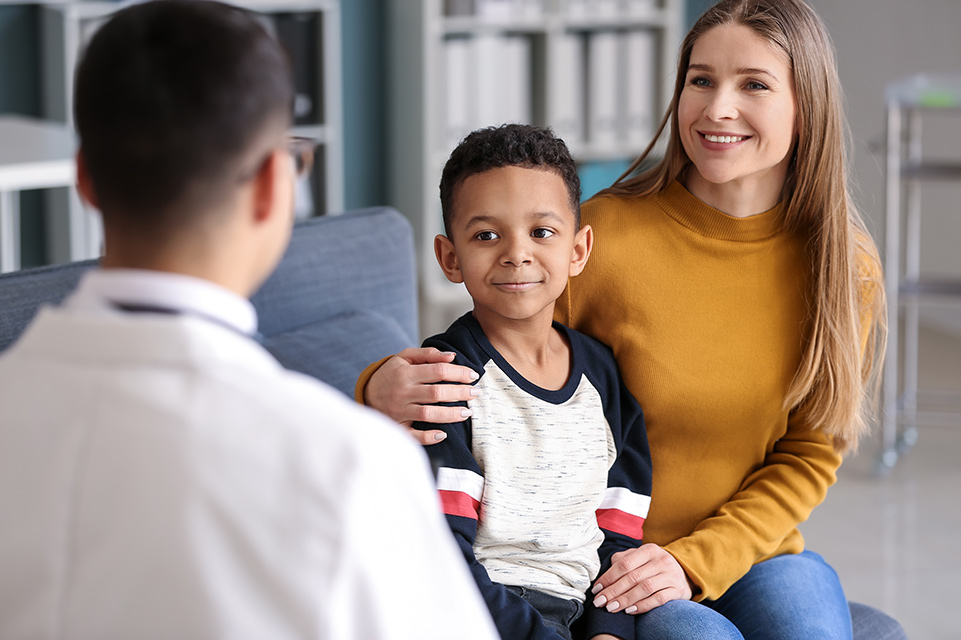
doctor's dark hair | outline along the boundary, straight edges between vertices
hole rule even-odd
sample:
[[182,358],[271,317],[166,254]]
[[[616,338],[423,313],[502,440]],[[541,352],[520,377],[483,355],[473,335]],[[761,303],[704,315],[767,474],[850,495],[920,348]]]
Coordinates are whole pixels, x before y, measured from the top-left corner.
[[165,230],[193,223],[207,208],[216,207],[259,167],[254,164],[270,151],[267,140],[272,133],[279,140],[291,121],[293,82],[287,55],[251,13],[213,1],[159,0],[129,6],[115,13],[93,36],[76,70],[74,113],[82,157],[105,222],[133,230]]
[[570,208],[579,229],[581,189],[577,168],[564,141],[554,135],[552,129],[520,124],[506,124],[475,130],[462,140],[451,154],[443,170],[440,185],[440,194],[445,232],[450,238],[450,223],[453,217],[455,190],[469,177],[497,168],[511,166],[550,171],[562,178],[567,189]]

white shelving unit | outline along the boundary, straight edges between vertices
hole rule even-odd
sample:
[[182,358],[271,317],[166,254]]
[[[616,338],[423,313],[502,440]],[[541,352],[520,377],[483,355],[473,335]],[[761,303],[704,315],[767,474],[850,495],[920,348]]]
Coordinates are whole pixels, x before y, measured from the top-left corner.
[[463,286],[448,283],[433,258],[433,237],[442,231],[438,186],[444,163],[457,140],[474,128],[516,121],[551,126],[568,144],[579,163],[633,160],[645,149],[670,100],[684,12],[684,0],[392,0],[387,3],[390,41],[390,142],[389,155],[391,200],[414,224],[421,278],[421,328],[425,336],[442,330],[471,305]]
[[[0,139],[3,143],[0,147],[0,273],[17,270],[21,267],[20,254],[20,192],[24,190],[57,187],[69,187],[75,182],[74,135],[65,125],[16,116],[2,116],[0,120]],[[85,217],[69,221],[68,234],[71,238],[83,239],[89,233],[85,226],[89,220]]]
[[[291,55],[298,92],[295,108],[295,135],[317,138],[321,143],[311,184],[302,184],[298,193],[298,215],[303,217],[344,211],[341,59],[341,24],[339,0],[234,0],[234,4],[263,15],[265,26],[272,30]],[[127,4],[122,2],[88,1],[84,2],[48,2],[41,6],[43,98],[44,116],[51,120],[63,122],[72,128],[73,71],[85,44],[109,15]],[[101,236],[94,233],[77,247],[77,239],[70,240],[74,246],[58,249],[58,241],[54,238],[54,253],[74,259],[99,255]],[[82,206],[73,190],[55,190],[48,201],[48,207],[54,210],[75,212]]]
[[935,160],[924,155],[922,148],[922,126],[926,116],[950,116],[949,121],[961,127],[961,74],[915,75],[887,87],[886,184],[886,236],[885,269],[889,330],[883,381],[883,448],[879,462],[880,472],[888,471],[897,463],[898,457],[917,441],[919,424],[961,426],[961,390],[955,393],[920,389],[918,375],[919,353],[918,335],[921,306],[928,303],[954,303],[961,313],[961,274],[953,278],[932,278],[921,271],[921,235],[922,185],[932,182],[961,182],[961,156],[950,160]]

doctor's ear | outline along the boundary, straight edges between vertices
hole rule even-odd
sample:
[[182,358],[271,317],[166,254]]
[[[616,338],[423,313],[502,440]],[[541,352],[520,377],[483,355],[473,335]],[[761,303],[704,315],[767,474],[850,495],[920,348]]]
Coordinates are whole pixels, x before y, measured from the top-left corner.
[[81,199],[92,207],[99,210],[99,204],[94,187],[83,156],[81,148],[76,155],[76,187]]
[[443,235],[436,235],[434,241],[434,249],[436,259],[449,281],[456,283],[463,283],[464,281],[454,247],[450,239]]

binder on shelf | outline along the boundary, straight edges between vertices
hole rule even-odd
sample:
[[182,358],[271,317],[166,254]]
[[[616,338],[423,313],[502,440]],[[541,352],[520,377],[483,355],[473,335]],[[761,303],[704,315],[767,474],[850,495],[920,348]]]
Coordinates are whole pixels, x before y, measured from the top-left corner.
[[475,13],[478,18],[497,21],[502,20],[507,20],[516,17],[519,2],[516,0],[474,0],[475,4]]
[[322,98],[319,94],[319,67],[321,63],[318,38],[320,16],[312,11],[302,13],[278,13],[271,16],[274,32],[282,47],[287,51],[292,64],[295,88],[294,119],[295,124],[313,124],[321,121],[323,117],[321,112]]
[[623,7],[623,13],[628,16],[649,15],[657,8],[657,0],[621,0]]
[[470,129],[512,122],[529,122],[531,117],[531,43],[528,37],[519,35],[481,34],[471,38],[472,75],[473,81],[470,102],[475,108]]
[[444,135],[446,151],[450,152],[470,129],[474,120],[472,109],[473,97],[471,71],[471,42],[466,38],[447,38],[443,45],[445,69],[445,130]]
[[622,51],[619,58],[624,67],[620,76],[623,80],[622,128],[625,142],[629,145],[643,147],[649,143],[653,135],[657,119],[656,108],[657,82],[657,40],[654,32],[646,29],[622,32],[621,37]]
[[505,36],[485,33],[472,38],[473,98],[474,110],[471,129],[500,123],[502,94],[498,89],[503,73],[500,61],[505,45]]
[[568,0],[567,5],[567,16],[570,18],[581,18],[589,15],[589,5],[592,0]]
[[518,0],[519,4],[516,10],[518,18],[535,19],[543,17],[544,13],[544,0]]
[[592,16],[603,17],[608,18],[617,16],[621,14],[620,0],[591,0],[590,12]]
[[[525,123],[530,123],[532,119],[532,108],[531,91],[532,84],[531,61],[532,50],[531,41],[528,37],[518,35],[512,35],[505,38],[505,44],[502,55],[503,85],[503,98],[500,122]],[[495,85],[489,88],[494,93],[498,93],[498,87]]]
[[595,148],[611,148],[617,145],[620,114],[618,95],[621,83],[618,76],[619,64],[620,35],[614,31],[598,31],[588,35],[587,69],[588,91],[587,137],[589,144]]
[[559,36],[556,55],[558,69],[550,86],[551,93],[549,99],[553,112],[550,123],[558,137],[564,140],[574,154],[583,143],[585,135],[585,99],[586,95],[585,76],[585,39],[581,34],[574,32],[565,32]]
[[473,15],[475,10],[474,5],[475,0],[444,0],[444,15],[450,17],[470,16]]

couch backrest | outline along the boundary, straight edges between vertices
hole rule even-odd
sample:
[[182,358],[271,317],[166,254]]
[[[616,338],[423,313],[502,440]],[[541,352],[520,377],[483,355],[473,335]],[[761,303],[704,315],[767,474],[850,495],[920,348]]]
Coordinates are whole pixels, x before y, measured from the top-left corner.
[[[391,208],[371,208],[306,220],[297,224],[290,244],[278,268],[251,299],[257,309],[264,346],[287,367],[320,379],[350,395],[359,372],[370,362],[418,343],[415,261],[411,228],[407,219]],[[94,260],[19,271],[0,276],[0,352],[18,337],[42,304],[58,304],[76,285],[82,273],[97,264]]]

